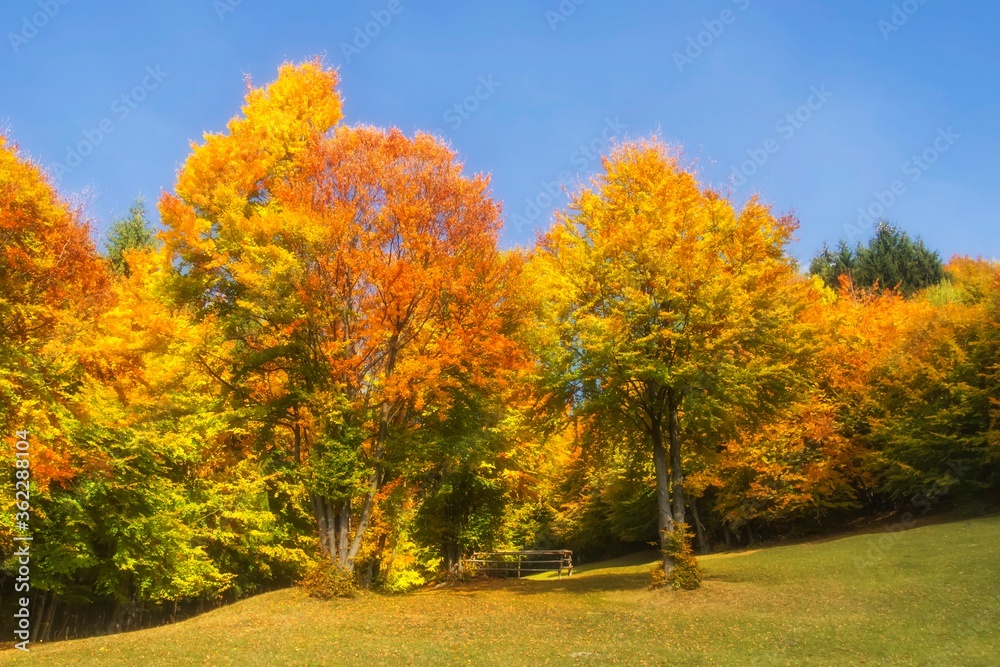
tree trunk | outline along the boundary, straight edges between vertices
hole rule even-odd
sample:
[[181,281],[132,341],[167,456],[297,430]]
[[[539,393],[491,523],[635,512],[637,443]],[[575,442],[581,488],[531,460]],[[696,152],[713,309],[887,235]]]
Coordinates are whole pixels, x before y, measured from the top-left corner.
[[[389,429],[389,425],[392,407],[389,403],[382,403],[381,410],[379,428],[373,453],[374,466],[369,481],[369,489],[362,508],[354,538],[350,545],[347,557],[349,571],[353,570],[353,564],[362,543],[363,536],[367,529],[375,498],[381,485],[381,475],[380,466]],[[391,346],[387,373],[387,377],[390,375],[395,361],[395,346]]]
[[699,550],[702,554],[708,553],[710,549],[705,532],[704,527],[701,523],[697,507],[696,497],[691,496],[688,501],[691,508],[696,529],[696,533]]
[[448,538],[443,545],[444,564],[446,572],[450,574],[461,574],[463,569],[462,564],[462,555],[461,550],[457,542]]
[[41,630],[41,622],[47,608],[47,601],[52,597],[52,592],[44,593],[31,600],[33,607],[37,598],[38,602],[37,604],[38,610],[37,615],[35,615],[35,621],[32,625],[30,633],[30,642],[38,642]]
[[317,522],[317,529],[319,542],[323,555],[329,555],[328,552],[326,537],[326,532],[324,524],[324,520],[318,509],[318,497],[314,494],[310,494],[310,499],[314,517]]
[[337,563],[337,555],[334,545],[333,535],[334,531],[326,511],[326,500],[320,496],[313,494],[312,499],[313,509],[317,524],[321,549],[324,554],[329,557],[335,566]]
[[[301,459],[301,429],[300,424],[296,421],[293,429],[294,435],[294,455],[296,463],[300,463]],[[294,412],[296,420],[299,418],[297,408]]]
[[[344,501],[339,510],[339,518],[336,519],[338,525],[337,550],[339,557],[339,566],[349,572],[353,572],[353,559],[348,556],[350,534],[351,512],[350,501]],[[332,515],[336,514],[331,506],[329,510]]]
[[120,621],[123,610],[123,606],[121,602],[116,602],[107,629],[108,634],[112,634],[115,633],[120,625]]
[[683,486],[684,479],[682,467],[678,417],[679,407],[678,402],[671,396],[669,403],[669,424],[671,479],[671,488],[673,496],[673,520],[675,524],[685,523],[685,502]]
[[383,532],[379,537],[374,555],[369,563],[369,577],[368,588],[375,581],[382,571],[383,558],[387,540],[387,534]]
[[446,573],[451,573],[453,566],[453,558],[451,544],[448,540],[445,540],[442,546],[443,564]]
[[650,433],[653,444],[656,479],[658,518],[658,527],[661,539],[661,551],[663,555],[664,572],[668,573],[672,571],[675,564],[673,558],[666,554],[666,541],[669,534],[673,533],[675,526],[670,506],[670,490],[667,455],[663,445],[662,428],[659,420],[653,419]]
[[70,616],[68,607],[64,605],[64,608],[62,616],[62,622],[59,628],[55,633],[54,637],[55,641],[59,641],[61,635],[63,640],[67,640],[69,632],[69,622]]
[[40,636],[40,641],[43,643],[50,641],[52,628],[54,624],[55,611],[58,604],[58,598],[54,592],[52,592],[46,617],[44,624],[43,630]]

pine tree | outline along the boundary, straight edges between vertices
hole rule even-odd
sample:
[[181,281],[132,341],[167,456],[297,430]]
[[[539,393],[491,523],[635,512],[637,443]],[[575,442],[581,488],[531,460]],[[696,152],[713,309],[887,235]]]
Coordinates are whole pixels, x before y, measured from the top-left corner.
[[831,288],[839,288],[841,276],[847,276],[854,286],[864,289],[897,289],[905,296],[910,296],[923,289],[940,283],[946,277],[940,254],[927,248],[921,239],[912,240],[906,232],[883,220],[879,225],[873,238],[865,245],[859,244],[852,250],[842,240],[835,251],[831,251],[826,245],[815,257],[810,268],[811,273],[820,277]]
[[111,265],[114,272],[118,275],[131,276],[131,271],[127,263],[126,253],[135,250],[144,250],[154,248],[157,242],[148,220],[144,198],[140,196],[130,205],[128,214],[115,220],[112,225],[105,248],[105,256]]

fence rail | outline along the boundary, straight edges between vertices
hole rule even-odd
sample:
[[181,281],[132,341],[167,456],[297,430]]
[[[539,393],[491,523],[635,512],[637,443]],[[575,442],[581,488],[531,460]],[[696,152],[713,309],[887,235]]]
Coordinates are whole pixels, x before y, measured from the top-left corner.
[[573,567],[572,560],[572,550],[536,550],[532,551],[502,551],[483,553],[476,553],[465,562],[477,570],[495,575],[521,577],[523,573],[557,572],[558,579],[562,577],[565,571],[566,576],[571,576]]

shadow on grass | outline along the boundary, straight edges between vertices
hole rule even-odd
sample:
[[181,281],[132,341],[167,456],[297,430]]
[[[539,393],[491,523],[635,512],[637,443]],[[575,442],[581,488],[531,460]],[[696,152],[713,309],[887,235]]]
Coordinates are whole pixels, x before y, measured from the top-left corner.
[[556,578],[552,574],[529,577],[521,580],[513,579],[499,579],[501,587],[515,593],[527,595],[558,593],[581,594],[601,592],[639,590],[646,588],[650,582],[650,572],[657,556],[655,551],[643,551],[607,561],[601,561],[576,567],[572,576]]
[[[453,593],[474,593],[489,590],[502,590],[517,594],[526,595],[554,594],[561,593],[583,595],[590,593],[636,591],[649,589],[652,571],[657,559],[657,552],[645,551],[612,560],[596,562],[575,568],[572,576],[558,579],[551,575],[536,575],[522,579],[482,578],[463,586],[450,589]],[[721,572],[706,573],[703,568],[703,582],[715,581],[722,583],[744,583],[751,580],[744,575],[731,572]]]
[[618,573],[609,572],[570,577],[553,580],[516,580],[508,587],[511,592],[528,595],[559,593],[576,594],[583,594],[599,592],[638,590],[645,589],[650,583],[650,572],[640,572]]

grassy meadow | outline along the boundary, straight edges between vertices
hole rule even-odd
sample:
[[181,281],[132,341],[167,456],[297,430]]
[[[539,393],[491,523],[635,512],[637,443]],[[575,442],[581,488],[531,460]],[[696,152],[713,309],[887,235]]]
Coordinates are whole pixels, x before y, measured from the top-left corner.
[[331,602],[315,601],[295,589],[263,595],[172,626],[127,634],[38,646],[28,655],[0,652],[0,665],[118,665],[151,666],[206,665],[250,667],[261,665],[710,665],[997,665],[1000,645],[1000,515],[921,527],[895,534],[879,532],[810,543],[701,557],[705,578],[703,589],[694,592],[648,591],[653,552],[579,567],[572,578],[559,580],[543,575],[519,581],[489,581],[392,597],[370,596]]

